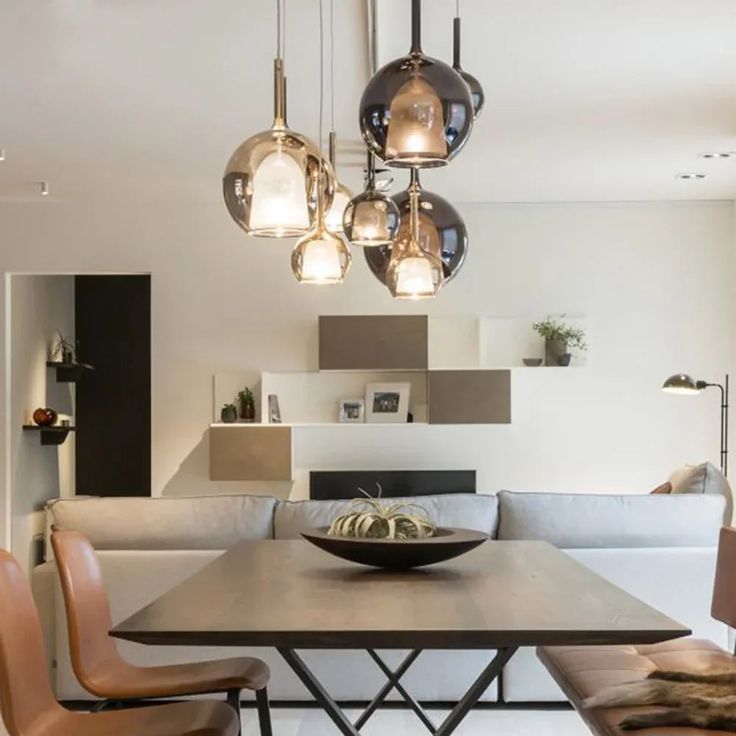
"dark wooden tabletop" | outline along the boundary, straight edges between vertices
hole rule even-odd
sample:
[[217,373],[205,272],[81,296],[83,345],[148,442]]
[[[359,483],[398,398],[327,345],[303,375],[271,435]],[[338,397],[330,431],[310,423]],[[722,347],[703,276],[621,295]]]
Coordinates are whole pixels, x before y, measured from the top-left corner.
[[149,644],[192,645],[257,645],[287,648],[401,648],[458,649],[577,644],[651,643],[688,635],[691,631],[605,580],[545,542],[489,542],[462,557],[430,567],[404,572],[379,571],[339,560],[303,541],[244,541],[112,630],[113,636]]

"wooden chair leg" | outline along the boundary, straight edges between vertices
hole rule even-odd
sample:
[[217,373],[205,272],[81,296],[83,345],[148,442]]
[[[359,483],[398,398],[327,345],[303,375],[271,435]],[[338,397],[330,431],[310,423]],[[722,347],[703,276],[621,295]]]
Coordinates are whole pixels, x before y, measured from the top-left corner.
[[227,691],[227,702],[236,712],[239,725],[238,736],[241,736],[242,732],[242,726],[240,706],[240,697],[241,693],[239,689]]
[[273,736],[270,713],[269,699],[268,698],[267,690],[265,687],[255,692],[259,720],[260,732],[260,736]]

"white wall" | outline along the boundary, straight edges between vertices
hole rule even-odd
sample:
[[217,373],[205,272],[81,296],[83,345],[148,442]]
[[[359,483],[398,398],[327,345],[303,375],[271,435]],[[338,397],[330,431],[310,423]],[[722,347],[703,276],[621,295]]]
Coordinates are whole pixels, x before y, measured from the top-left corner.
[[476,314],[535,317],[562,312],[587,315],[591,346],[587,368],[541,374],[521,373],[514,386],[513,425],[500,427],[384,428],[358,447],[352,432],[330,427],[296,449],[321,466],[367,466],[366,457],[381,467],[477,467],[480,489],[516,488],[585,491],[645,491],[658,484],[673,467],[684,462],[718,458],[717,396],[708,394],[690,400],[660,393],[661,380],[678,369],[717,379],[733,364],[733,204],[727,203],[592,204],[460,206],[470,231],[471,251],[462,274],[431,304],[394,303],[369,273],[358,251],[345,286],[321,289],[297,285],[289,272],[289,243],[247,239],[235,228],[219,199],[217,181],[213,180],[211,202],[178,208],[158,203],[85,207],[55,201],[33,205],[0,205],[3,245],[0,254],[1,270],[61,272],[148,272],[152,273],[153,407],[153,487],[156,494],[206,493],[247,488],[245,484],[208,482],[207,428],[212,412],[212,375],[226,371],[303,370],[316,365],[316,319],[319,314],[386,313]]
[[33,564],[33,536],[43,533],[44,521],[43,506],[47,500],[67,493],[72,479],[73,439],[58,447],[41,445],[39,434],[22,431],[22,424],[32,424],[32,412],[38,407],[51,407],[61,415],[71,415],[73,411],[73,385],[56,383],[55,373],[45,365],[58,331],[69,338],[74,336],[74,279],[69,276],[45,276],[13,275],[10,280],[11,367],[10,382],[10,406],[8,431],[10,440],[10,489],[12,508],[11,549],[26,570]]

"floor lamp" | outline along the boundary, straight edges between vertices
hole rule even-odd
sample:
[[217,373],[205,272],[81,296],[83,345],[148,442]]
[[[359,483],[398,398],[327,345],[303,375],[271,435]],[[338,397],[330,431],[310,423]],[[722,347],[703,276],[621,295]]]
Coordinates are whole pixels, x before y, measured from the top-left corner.
[[694,380],[691,376],[684,374],[675,374],[667,379],[662,386],[662,390],[669,393],[688,395],[698,394],[705,389],[712,387],[720,389],[721,397],[720,420],[720,467],[725,476],[728,471],[728,421],[729,399],[729,377],[726,373],[724,384],[709,382],[702,380]]

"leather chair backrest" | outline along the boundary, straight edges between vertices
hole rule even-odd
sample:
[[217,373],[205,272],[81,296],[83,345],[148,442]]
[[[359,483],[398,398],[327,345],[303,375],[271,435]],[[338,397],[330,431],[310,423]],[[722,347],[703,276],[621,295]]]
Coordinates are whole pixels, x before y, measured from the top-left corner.
[[75,531],[53,529],[51,539],[58,569],[66,608],[71,663],[77,679],[89,691],[96,695],[96,674],[109,667],[111,663],[120,662],[120,656],[109,633],[112,623],[108,599],[104,585],[101,570],[93,547],[83,535]]
[[736,527],[723,527],[720,532],[716,572],[711,611],[712,617],[732,627],[736,627]]
[[10,736],[28,736],[45,733],[43,724],[49,722],[62,711],[55,699],[49,678],[39,619],[29,584],[16,560],[6,550],[0,550],[0,711],[7,730]]

